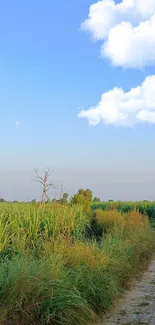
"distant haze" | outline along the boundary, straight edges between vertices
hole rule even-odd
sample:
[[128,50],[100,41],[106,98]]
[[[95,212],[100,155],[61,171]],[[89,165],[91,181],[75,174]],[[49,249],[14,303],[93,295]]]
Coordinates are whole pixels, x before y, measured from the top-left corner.
[[[145,200],[143,199],[151,200],[155,200],[155,170],[135,170],[123,170],[119,169],[113,170],[108,169],[90,170],[67,170],[58,169],[53,174],[53,179],[61,181],[63,188],[63,192],[68,192],[71,197],[79,188],[90,188],[93,192],[93,196],[97,195],[103,200],[107,200],[111,199],[116,200]],[[10,170],[0,168],[0,175],[1,182],[0,189],[0,197],[2,197],[6,200],[30,200],[35,199],[39,200],[41,195],[41,187],[39,183],[34,183],[31,179],[35,174],[33,170]],[[60,190],[52,191],[48,194],[52,199],[55,195],[58,198],[60,194]]]

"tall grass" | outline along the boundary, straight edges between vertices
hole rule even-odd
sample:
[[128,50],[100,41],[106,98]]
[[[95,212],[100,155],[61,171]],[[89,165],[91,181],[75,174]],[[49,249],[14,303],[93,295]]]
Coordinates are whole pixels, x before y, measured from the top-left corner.
[[54,240],[61,235],[67,238],[77,239],[83,238],[86,228],[89,227],[90,221],[90,217],[83,214],[82,207],[78,207],[74,206],[73,207],[58,205],[48,205],[43,208],[39,206],[35,206],[28,204],[5,204],[0,207],[0,253],[8,252],[22,252],[28,250],[37,250],[41,249],[43,243],[50,240],[50,239]]
[[135,202],[125,202],[117,201],[115,202],[101,202],[93,203],[91,207],[92,207],[92,210],[100,209],[105,210],[110,210],[114,209],[117,210],[122,213],[127,213],[131,211],[135,210],[141,213],[142,214],[147,215],[151,221],[155,220],[155,201],[151,202],[147,201]]
[[7,263],[3,262],[0,267],[0,324],[26,324],[24,325],[32,324],[63,324],[67,325],[72,324],[88,324],[89,320],[94,316],[88,304],[81,296],[79,291],[75,287],[70,285],[68,274],[61,265],[57,265],[58,261],[41,259],[35,260],[29,257],[23,258],[16,258]]
[[[92,324],[100,313],[111,307],[114,300],[121,295],[123,291],[151,257],[154,250],[155,238],[154,233],[149,224],[147,217],[132,209],[127,213],[120,212],[115,209],[107,210],[95,209],[92,216],[85,215],[81,207],[55,205],[47,204],[43,209],[37,205],[23,204],[5,204],[0,205],[0,321],[0,325],[37,325],[42,324],[77,325]],[[100,235],[100,242],[96,241]],[[90,230],[88,237],[88,227]],[[93,217],[93,229],[92,224]]]

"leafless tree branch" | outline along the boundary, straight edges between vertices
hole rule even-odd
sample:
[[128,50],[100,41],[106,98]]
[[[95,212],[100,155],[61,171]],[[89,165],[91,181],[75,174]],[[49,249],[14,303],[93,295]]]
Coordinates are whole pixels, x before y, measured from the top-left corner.
[[51,170],[49,167],[48,169],[44,169],[44,175],[42,178],[40,175],[38,169],[34,169],[35,173],[36,173],[36,177],[34,178],[32,178],[32,180],[41,184],[42,186],[42,191],[41,204],[43,204],[45,200],[45,196],[48,200],[48,196],[47,193],[50,189],[51,188],[57,189],[58,187],[59,182],[49,181],[48,181],[52,174],[54,170]]

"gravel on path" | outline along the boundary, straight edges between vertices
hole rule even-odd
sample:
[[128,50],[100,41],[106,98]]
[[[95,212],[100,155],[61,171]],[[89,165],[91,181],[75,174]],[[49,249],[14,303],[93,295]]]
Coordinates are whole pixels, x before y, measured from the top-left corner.
[[137,280],[134,286],[131,290],[126,293],[120,301],[119,306],[115,307],[106,319],[97,325],[155,325],[155,258],[151,263],[147,271],[143,275],[140,280]]

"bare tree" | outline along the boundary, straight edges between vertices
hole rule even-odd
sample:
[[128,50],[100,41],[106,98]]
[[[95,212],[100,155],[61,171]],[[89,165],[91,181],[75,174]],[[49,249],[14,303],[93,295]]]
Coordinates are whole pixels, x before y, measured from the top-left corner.
[[49,168],[48,169],[44,169],[44,173],[43,177],[41,176],[40,175],[38,169],[34,169],[35,173],[36,173],[36,177],[34,178],[32,178],[32,180],[41,184],[42,186],[42,190],[41,203],[43,206],[43,204],[45,200],[45,198],[49,199],[48,194],[47,196],[48,191],[52,188],[57,189],[58,187],[59,182],[55,182],[50,180],[50,178],[53,172],[54,171]]

